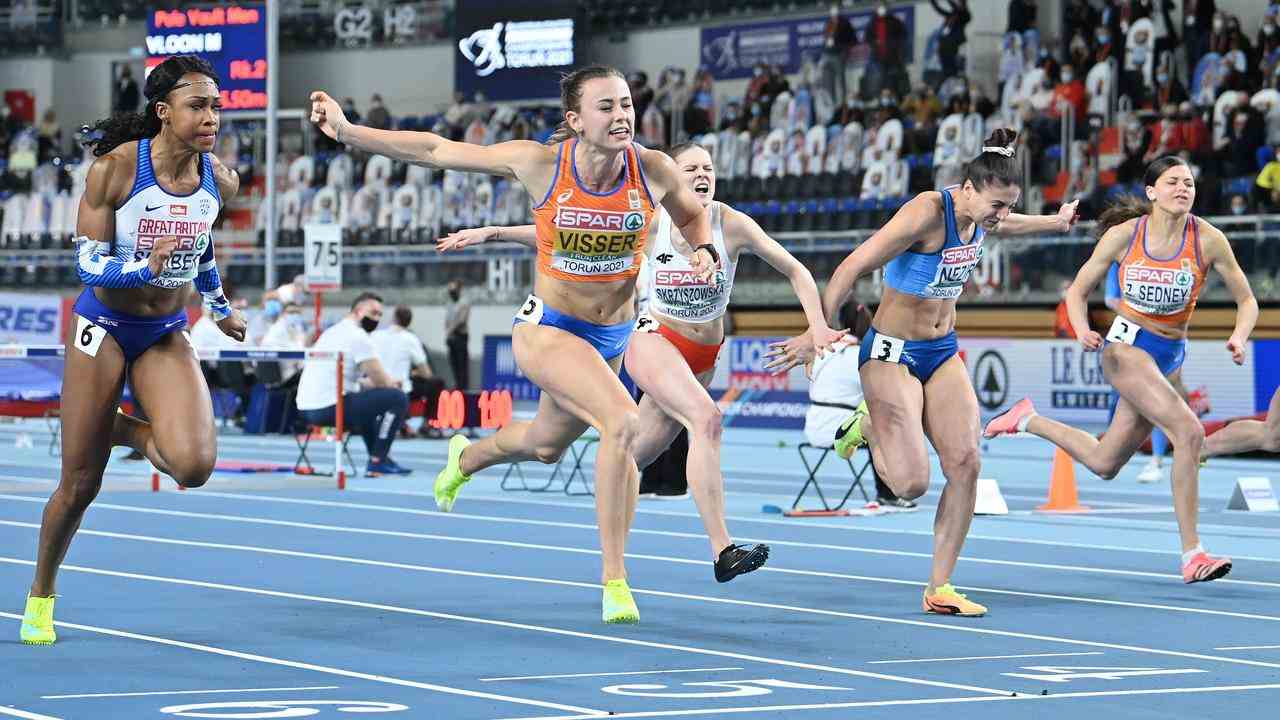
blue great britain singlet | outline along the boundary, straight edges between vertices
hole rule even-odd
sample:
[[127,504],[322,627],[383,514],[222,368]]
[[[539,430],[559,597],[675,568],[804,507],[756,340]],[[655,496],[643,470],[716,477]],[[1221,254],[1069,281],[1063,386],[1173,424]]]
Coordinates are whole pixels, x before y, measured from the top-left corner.
[[211,227],[221,208],[221,197],[214,174],[213,163],[206,152],[200,155],[200,183],[193,192],[185,195],[172,194],[160,186],[155,176],[150,157],[150,140],[145,138],[138,141],[135,182],[127,199],[115,212],[115,235],[111,249],[111,256],[125,262],[147,259],[156,240],[169,236],[178,237],[178,245],[161,274],[149,281],[150,285],[174,290],[193,281],[198,273],[213,266]]

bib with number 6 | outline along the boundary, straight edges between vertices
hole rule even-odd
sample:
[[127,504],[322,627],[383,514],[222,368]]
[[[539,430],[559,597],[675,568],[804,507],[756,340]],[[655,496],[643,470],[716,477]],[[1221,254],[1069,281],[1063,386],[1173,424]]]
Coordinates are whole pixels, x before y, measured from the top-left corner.
[[96,357],[100,347],[107,333],[105,329],[95,324],[82,316],[77,315],[77,325],[74,341],[75,347],[91,357]]

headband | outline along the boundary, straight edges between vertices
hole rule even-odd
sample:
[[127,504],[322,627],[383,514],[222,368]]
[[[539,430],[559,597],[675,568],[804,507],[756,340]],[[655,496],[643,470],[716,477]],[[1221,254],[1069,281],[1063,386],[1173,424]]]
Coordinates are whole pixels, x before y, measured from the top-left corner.
[[982,153],[996,153],[1008,158],[1012,158],[1014,156],[1015,152],[1012,147],[986,146],[982,147]]

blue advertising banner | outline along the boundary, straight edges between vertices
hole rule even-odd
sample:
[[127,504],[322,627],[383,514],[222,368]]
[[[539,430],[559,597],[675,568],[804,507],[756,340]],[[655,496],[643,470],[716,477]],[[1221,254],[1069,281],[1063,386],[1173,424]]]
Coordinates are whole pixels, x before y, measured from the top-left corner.
[[266,88],[266,7],[260,3],[242,3],[212,7],[175,10],[154,10],[148,14],[146,42],[147,57],[145,66],[148,73],[171,55],[196,54],[209,61],[220,77],[220,89],[224,111],[265,109],[267,103]]
[[485,335],[482,368],[482,387],[487,390],[509,390],[514,401],[529,400],[538,400],[540,393],[539,389],[523,375],[516,364],[512,350],[510,335]]
[[457,3],[454,20],[455,31],[454,88],[471,100],[477,91],[483,92],[487,100],[515,100],[559,97],[559,75],[585,63],[578,53],[579,28],[577,5],[571,0],[544,0],[538,3],[523,4],[499,0],[468,0]]
[[[807,56],[817,57],[823,49],[824,30],[828,17],[824,15],[796,19],[704,27],[701,31],[700,57],[703,64],[709,68],[716,80],[737,79],[750,77],[755,64],[779,65],[786,74],[798,72]],[[866,30],[876,15],[874,11],[841,14],[852,23],[859,43],[853,49],[850,63],[857,65],[865,63],[869,50],[866,44]],[[914,6],[893,8],[890,13],[906,26],[905,43],[900,53],[908,64],[914,57]]]

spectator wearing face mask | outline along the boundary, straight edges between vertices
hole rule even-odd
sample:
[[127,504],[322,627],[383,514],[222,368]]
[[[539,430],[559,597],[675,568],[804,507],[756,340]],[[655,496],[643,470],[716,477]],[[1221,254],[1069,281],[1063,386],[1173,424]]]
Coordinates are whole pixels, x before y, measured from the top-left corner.
[[1206,154],[1211,148],[1211,132],[1203,118],[1196,110],[1192,103],[1184,100],[1179,107],[1179,133],[1183,139],[1184,146],[1198,164],[1203,164]]
[[1153,103],[1154,107],[1161,108],[1171,104],[1178,105],[1187,100],[1189,96],[1184,86],[1173,75],[1167,65],[1161,65],[1157,70],[1155,76],[1155,87]]
[[1209,34],[1216,12],[1216,5],[1215,0],[1186,0],[1184,5],[1183,30],[1183,46],[1186,54],[1187,68],[1195,68],[1200,59],[1210,48],[1210,39]]
[[389,129],[391,124],[391,115],[386,107],[380,94],[375,93],[371,96],[370,107],[368,111],[365,124],[370,127],[381,129]]
[[[387,372],[377,356],[370,334],[377,328],[383,313],[382,298],[375,293],[363,292],[356,298],[348,315],[321,334],[312,349],[343,352],[344,358],[343,390],[345,427],[362,435],[368,456],[366,475],[407,474],[411,471],[392,460],[388,453],[407,414],[408,398],[399,385]],[[333,426],[336,419],[337,390],[334,378],[334,363],[313,360],[304,366],[297,390],[296,405],[303,420],[312,425]]]
[[1088,126],[1085,120],[1087,109],[1087,102],[1084,81],[1077,75],[1074,64],[1063,64],[1059,74],[1059,81],[1054,88],[1053,102],[1049,113],[1054,117],[1060,117],[1063,112],[1064,106],[1069,106],[1074,110],[1076,121],[1076,127],[1082,130]]
[[[262,339],[262,347],[297,350],[305,349],[307,340],[305,321],[302,316],[302,307],[296,303],[285,303],[279,317],[270,325]],[[281,378],[285,385],[291,382],[302,370],[304,363],[295,361],[281,363]]]

